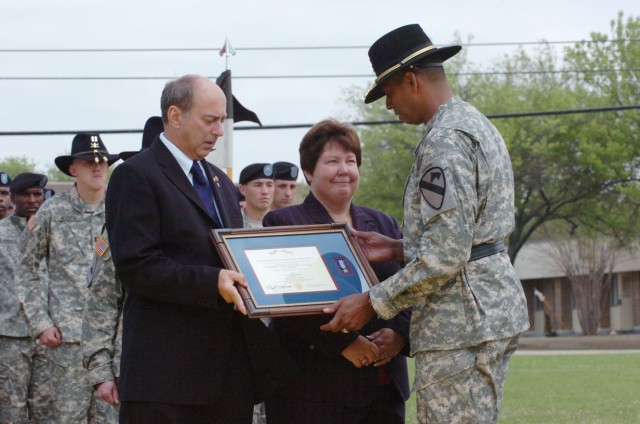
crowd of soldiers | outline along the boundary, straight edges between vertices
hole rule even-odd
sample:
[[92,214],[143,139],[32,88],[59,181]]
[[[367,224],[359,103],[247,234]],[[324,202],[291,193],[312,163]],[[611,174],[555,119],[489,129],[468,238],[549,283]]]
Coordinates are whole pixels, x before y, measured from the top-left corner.
[[[80,133],[73,138],[71,154],[57,157],[54,162],[60,170],[75,179],[73,187],[57,195],[49,188],[47,176],[29,171],[13,177],[0,171],[0,266],[4,281],[0,304],[0,423],[117,423],[119,399],[117,386],[122,333],[121,316],[125,293],[116,276],[105,225],[105,196],[108,168],[120,159],[127,160],[139,151],[110,154],[98,133]],[[298,167],[286,161],[272,164],[251,164],[242,170],[238,192],[246,223],[256,225],[270,209],[290,205],[294,200]],[[153,116],[145,124],[141,150],[146,149],[163,130],[162,118]],[[264,422],[264,408],[257,406],[254,422]]]

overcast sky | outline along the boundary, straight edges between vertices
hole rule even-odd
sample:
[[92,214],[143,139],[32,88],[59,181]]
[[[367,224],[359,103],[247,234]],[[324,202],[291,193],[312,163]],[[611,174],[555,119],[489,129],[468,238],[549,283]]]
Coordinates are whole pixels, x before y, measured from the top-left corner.
[[[0,117],[0,132],[141,129],[148,116],[160,114],[159,98],[166,79],[192,73],[215,77],[225,69],[225,61],[218,53],[227,36],[238,54],[230,59],[234,94],[248,108],[255,111],[264,125],[311,124],[328,117],[345,117],[347,110],[342,97],[346,89],[356,85],[364,93],[374,79],[366,48],[385,33],[401,25],[418,22],[436,45],[452,44],[457,32],[464,42],[471,35],[474,43],[500,43],[548,41],[574,41],[588,39],[591,32],[609,33],[610,22],[622,10],[627,17],[640,15],[639,0],[498,0],[422,1],[338,0],[282,1],[110,0],[2,1],[0,11]],[[297,146],[306,129],[234,131],[233,180],[244,166],[254,162],[272,162],[283,160],[298,163]],[[58,156],[69,152],[73,135],[55,136],[0,136],[0,160],[10,156],[25,156],[35,161],[41,172]],[[481,67],[514,50],[515,46],[468,47],[469,58]],[[106,134],[102,137],[110,152],[140,149],[141,134],[116,135]],[[12,52],[6,50],[73,49],[212,49],[208,51],[104,52]],[[140,77],[144,80],[16,80],[9,77]],[[359,78],[247,78],[295,75],[366,75]],[[275,50],[271,47],[365,46],[359,49]]]

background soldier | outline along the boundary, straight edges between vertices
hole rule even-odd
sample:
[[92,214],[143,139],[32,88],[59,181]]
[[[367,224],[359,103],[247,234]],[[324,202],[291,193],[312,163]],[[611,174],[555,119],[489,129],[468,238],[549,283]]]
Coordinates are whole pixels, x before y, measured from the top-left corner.
[[299,169],[295,164],[282,161],[273,163],[274,171],[274,198],[271,206],[271,210],[275,210],[292,205],[295,199]]
[[[84,310],[82,325],[82,342],[83,364],[88,370],[88,377],[89,383],[95,390],[95,395],[99,398],[114,406],[119,404],[117,381],[119,375],[122,331],[121,320],[124,295],[121,283],[115,276],[115,269],[111,256],[106,228],[95,243],[93,263],[87,277],[89,292]],[[141,151],[148,148],[163,129],[162,119],[156,115],[148,119],[144,127]],[[138,151],[127,151],[119,153],[120,159],[125,160],[140,152]]]
[[8,173],[4,172],[0,172],[0,220],[5,218],[9,216],[13,213],[13,205],[10,198],[10,187],[11,179]]
[[[34,373],[34,364],[43,364],[40,358],[36,361],[36,344],[29,335],[26,317],[20,303],[14,281],[17,268],[20,262],[21,254],[19,247],[19,240],[30,216],[36,213],[44,201],[44,188],[47,183],[47,177],[41,174],[23,173],[16,176],[10,185],[11,200],[15,206],[14,214],[0,221],[0,272],[3,288],[0,298],[0,423],[17,423],[36,422],[32,412],[29,418],[27,413],[28,397]],[[35,370],[41,378],[40,372]]]
[[[51,384],[56,390],[55,423],[78,423],[102,419],[115,421],[114,409],[101,401],[97,405],[98,411],[89,413],[93,398],[82,363],[81,340],[81,321],[87,293],[86,276],[90,266],[94,242],[104,223],[104,199],[108,167],[118,159],[118,155],[110,155],[97,133],[81,133],[74,137],[70,155],[56,157],[55,163],[62,172],[76,178],[75,186],[68,191],[49,199],[30,220],[27,226],[26,246],[20,269],[20,287],[32,337],[37,338],[48,348],[47,353],[51,366]],[[43,259],[48,263],[49,285],[45,285],[37,271]],[[44,289],[47,296],[42,295]]]
[[245,205],[242,211],[244,228],[258,228],[262,227],[262,220],[268,212],[274,197],[274,174],[272,165],[265,163],[256,163],[246,166],[241,172],[239,178],[239,191],[245,198]]

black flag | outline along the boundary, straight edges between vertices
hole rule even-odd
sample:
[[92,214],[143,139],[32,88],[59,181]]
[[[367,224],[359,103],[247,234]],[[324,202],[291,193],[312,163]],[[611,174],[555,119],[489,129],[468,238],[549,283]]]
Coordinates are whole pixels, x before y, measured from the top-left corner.
[[233,122],[248,121],[256,123],[262,127],[261,123],[256,114],[252,111],[247,109],[232,95],[231,72],[230,70],[224,70],[217,79],[216,83],[223,91],[227,99],[232,98],[232,102],[227,101],[227,118],[233,120]]

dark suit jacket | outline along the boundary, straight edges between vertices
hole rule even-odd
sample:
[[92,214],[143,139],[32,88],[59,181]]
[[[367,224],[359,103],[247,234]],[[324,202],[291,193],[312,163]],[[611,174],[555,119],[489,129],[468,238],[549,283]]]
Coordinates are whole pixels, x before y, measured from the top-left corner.
[[[222,262],[209,236],[209,231],[214,225],[192,184],[164,144],[156,139],[152,146],[114,169],[108,188],[106,200],[106,220],[116,272],[127,292],[123,316],[123,344],[119,385],[121,400],[157,402],[179,404],[210,404],[215,402],[224,389],[222,385],[229,369],[235,364],[246,363],[251,354],[247,349],[259,346],[264,364],[271,364],[270,344],[276,340],[259,320],[250,320],[236,311],[217,294],[217,282]],[[225,227],[241,228],[243,223],[234,186],[223,171],[202,160]],[[259,401],[262,396],[255,387],[265,387],[264,381],[246,381],[247,394]],[[231,351],[232,341],[244,340],[248,342],[238,351]],[[253,376],[266,376],[265,369],[257,369]]]
[[[301,374],[296,378],[295,382],[278,394],[278,398],[287,398],[294,402],[298,399],[316,400],[320,399],[330,402],[338,402],[355,406],[368,404],[375,396],[377,376],[377,368],[371,367],[355,368],[341,353],[359,334],[352,332],[348,334],[324,332],[318,328],[330,320],[331,316],[323,315],[277,318],[272,321],[272,328],[281,338],[296,361]],[[270,212],[265,217],[263,221],[264,226],[300,225],[324,224],[333,222],[329,214],[311,192],[301,205],[292,206]],[[395,219],[377,210],[351,205],[351,213],[354,227],[359,230],[368,231],[375,231],[397,239],[401,238],[401,232]],[[359,333],[366,336],[383,327],[391,328],[403,335],[408,343],[402,353],[408,354],[409,328],[410,312],[404,312],[392,320],[384,321],[376,317],[363,328]],[[393,361],[384,367],[388,372],[399,394],[406,400],[409,396],[408,376],[405,356],[396,356]],[[396,272],[400,267],[396,262],[372,263],[372,267],[380,282]]]

